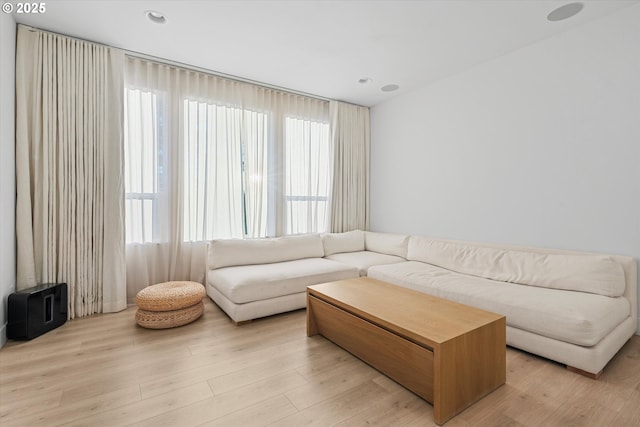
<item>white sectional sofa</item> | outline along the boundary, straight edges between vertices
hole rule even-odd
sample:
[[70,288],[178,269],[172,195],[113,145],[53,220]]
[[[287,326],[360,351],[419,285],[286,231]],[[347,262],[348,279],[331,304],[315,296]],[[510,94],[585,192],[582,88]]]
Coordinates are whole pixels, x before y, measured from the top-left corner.
[[630,257],[446,240],[394,234],[355,231],[343,233],[251,240],[218,240],[210,243],[208,256],[207,293],[234,321],[238,322],[304,307],[306,285],[366,275],[381,280],[505,315],[507,319],[507,344],[559,362],[591,376],[597,376],[608,362],[637,330],[637,276],[635,260]]

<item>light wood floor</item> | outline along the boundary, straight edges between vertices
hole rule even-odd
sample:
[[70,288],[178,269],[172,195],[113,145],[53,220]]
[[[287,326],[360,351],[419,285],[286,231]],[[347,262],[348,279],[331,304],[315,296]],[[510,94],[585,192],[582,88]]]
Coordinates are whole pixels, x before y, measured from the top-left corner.
[[[158,426],[250,426],[257,425],[298,426],[309,424],[324,426],[396,425],[432,426],[432,406],[321,337],[306,338],[304,310],[259,320],[237,328],[211,301],[206,300],[204,317],[189,325],[169,330],[148,330],[135,326],[134,307],[118,314],[99,315],[68,322],[63,326],[30,342],[8,342],[0,351],[0,426],[110,426],[133,425]],[[640,337],[635,336],[609,364],[600,380],[595,381],[567,371],[563,366],[511,348],[507,349],[507,384],[450,421],[445,426],[640,426]]]

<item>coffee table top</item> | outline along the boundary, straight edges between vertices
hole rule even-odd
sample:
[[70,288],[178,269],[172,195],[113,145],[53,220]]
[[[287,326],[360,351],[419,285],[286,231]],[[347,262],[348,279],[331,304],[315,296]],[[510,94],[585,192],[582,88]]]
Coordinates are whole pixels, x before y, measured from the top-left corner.
[[405,288],[374,279],[364,277],[308,286],[308,293],[406,338],[416,343],[432,348],[475,329],[493,322],[504,317],[504,316],[433,296],[417,291]]

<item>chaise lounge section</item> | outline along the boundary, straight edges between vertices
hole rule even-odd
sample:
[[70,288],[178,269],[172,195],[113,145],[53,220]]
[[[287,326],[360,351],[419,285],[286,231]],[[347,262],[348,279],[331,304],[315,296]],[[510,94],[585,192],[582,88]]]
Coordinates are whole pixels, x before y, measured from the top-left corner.
[[409,244],[407,262],[386,266],[371,267],[367,273],[370,277],[504,315],[507,319],[507,344],[565,364],[572,369],[596,378],[608,362],[636,331],[637,319],[637,284],[635,260],[631,257],[573,252],[549,249],[517,247],[412,237]]

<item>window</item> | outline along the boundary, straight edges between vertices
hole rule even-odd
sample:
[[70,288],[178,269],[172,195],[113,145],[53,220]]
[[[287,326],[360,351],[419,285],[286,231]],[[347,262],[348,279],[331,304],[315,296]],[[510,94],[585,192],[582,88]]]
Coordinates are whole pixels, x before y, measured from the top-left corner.
[[[324,231],[328,229],[331,171],[328,102],[132,58],[128,58],[125,76],[125,151],[126,243],[167,243],[169,249],[158,254],[180,254],[183,248],[203,246],[184,244],[222,238],[250,238]],[[188,262],[188,254],[180,262]]]
[[162,133],[160,114],[161,108],[158,95],[148,91],[142,91],[138,89],[125,89],[124,129],[125,141],[125,189],[126,243],[145,243],[158,240],[158,230],[155,226],[158,209],[158,194],[162,190],[163,150],[161,145]]
[[266,237],[267,196],[266,191],[268,116],[264,114],[200,101],[184,100],[184,241],[200,241],[222,238]]
[[329,132],[329,124],[299,118],[286,117],[285,124],[286,178],[285,188],[286,216],[286,234],[296,234],[328,231],[329,223],[329,199],[331,179],[331,154]]

